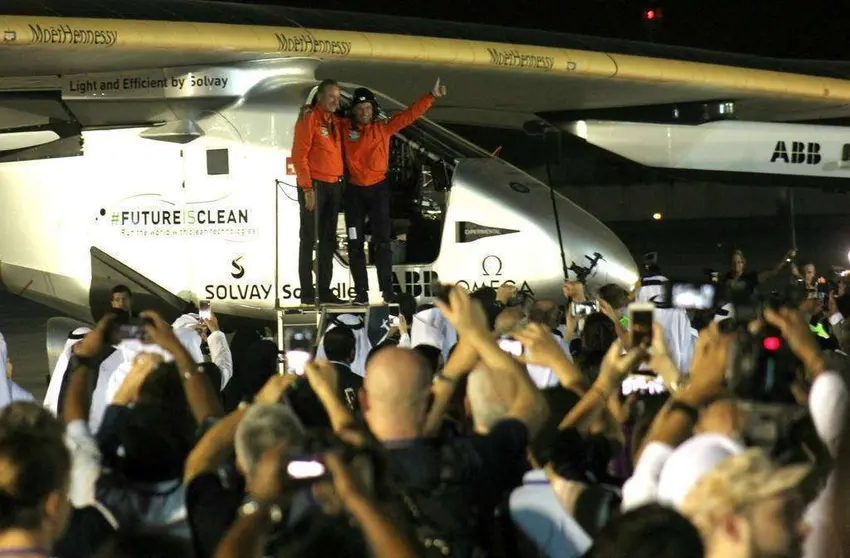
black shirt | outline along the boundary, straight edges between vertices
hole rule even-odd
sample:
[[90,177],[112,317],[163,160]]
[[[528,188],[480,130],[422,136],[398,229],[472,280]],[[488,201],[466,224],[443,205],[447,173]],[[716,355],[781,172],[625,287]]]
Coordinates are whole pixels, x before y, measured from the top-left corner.
[[527,427],[521,421],[510,419],[498,422],[487,435],[466,437],[449,440],[438,440],[420,439],[411,441],[386,444],[390,457],[390,472],[394,479],[406,486],[425,488],[439,479],[440,470],[437,466],[441,460],[440,450],[442,444],[451,444],[462,459],[460,465],[465,468],[456,472],[456,477],[467,480],[476,493],[483,494],[512,489],[517,486],[517,463],[523,462],[529,438]]
[[358,394],[363,384],[363,378],[351,370],[350,366],[340,362],[333,361],[338,373],[338,385],[339,395],[342,401],[346,403],[352,411],[357,411],[359,408]]
[[727,286],[727,290],[731,287],[743,288],[748,293],[754,293],[760,282],[757,272],[750,272],[744,273],[735,280],[731,271],[725,274],[723,278],[723,283]]
[[66,528],[60,540],[54,546],[53,555],[65,558],[91,558],[103,544],[107,542],[116,532],[99,510],[90,506],[83,508],[73,508],[70,515]]
[[200,558],[209,558],[213,556],[218,545],[236,518],[238,510],[244,499],[244,481],[240,475],[228,475],[224,477],[218,473],[208,472],[195,477],[186,488],[186,508],[196,555]]
[[440,535],[456,541],[473,541],[479,545],[486,545],[480,523],[492,517],[496,507],[507,493],[521,483],[522,475],[527,468],[525,453],[529,437],[527,427],[517,420],[510,419],[498,422],[488,435],[445,439],[423,439],[385,444],[389,452],[389,474],[393,483],[408,498],[414,501],[424,517],[435,526]]

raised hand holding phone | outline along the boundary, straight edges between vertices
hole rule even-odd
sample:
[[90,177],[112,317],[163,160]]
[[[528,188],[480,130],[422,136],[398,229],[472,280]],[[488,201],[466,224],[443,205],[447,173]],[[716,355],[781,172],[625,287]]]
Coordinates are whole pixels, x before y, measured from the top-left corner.
[[654,312],[655,308],[654,304],[650,303],[634,303],[628,306],[630,325],[631,347],[651,347],[653,339]]
[[199,311],[199,315],[200,319],[205,321],[210,319],[212,314],[211,311],[211,302],[208,300],[202,300],[198,302]]
[[286,372],[291,374],[302,375],[304,374],[306,364],[312,359],[312,334],[310,330],[306,328],[294,328],[287,331],[285,337],[285,352]]

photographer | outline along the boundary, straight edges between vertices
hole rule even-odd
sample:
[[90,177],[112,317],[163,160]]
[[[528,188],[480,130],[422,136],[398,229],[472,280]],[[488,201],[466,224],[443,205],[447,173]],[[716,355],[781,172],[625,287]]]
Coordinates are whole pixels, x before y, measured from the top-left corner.
[[802,285],[808,295],[807,298],[816,298],[819,287],[816,268],[813,262],[808,261],[799,267],[795,264],[792,264],[792,273],[795,278],[802,282]]
[[[351,414],[339,398],[337,370],[330,362],[314,361],[305,366],[305,377],[285,380],[287,392],[306,382],[327,413],[336,437],[317,431],[306,437],[300,445],[280,444],[267,450],[249,479],[252,499],[241,508],[240,516],[218,548],[216,556],[262,555],[262,549],[272,544],[280,556],[322,556],[332,554],[339,556],[361,556],[365,551],[364,542],[357,531],[350,528],[344,510],[355,518],[377,556],[411,556],[407,541],[378,508],[378,502],[383,492],[383,467],[375,448],[370,445],[370,437],[355,426]],[[284,395],[275,389],[263,398],[277,395],[278,399]],[[335,494],[329,491],[329,478],[336,490]]]
[[[382,349],[368,363],[361,401],[365,419],[372,433],[388,449],[390,482],[397,488],[397,514],[414,526],[417,538],[431,554],[468,558],[477,550],[488,548],[495,507],[520,480],[527,443],[536,436],[548,416],[548,406],[522,367],[507,353],[501,350],[489,329],[486,314],[460,287],[449,290],[448,302],[437,301],[439,310],[456,329],[461,341],[443,372],[435,380],[442,387],[432,386],[431,371],[422,358],[410,351],[394,348]],[[426,430],[433,432],[441,419],[428,415],[429,399],[440,389],[443,408],[471,367],[455,366],[454,360],[477,359],[494,372],[494,388],[510,405],[506,418],[496,423],[487,435],[434,440],[425,436]]]
[[725,285],[727,289],[738,288],[742,288],[750,293],[754,292],[759,285],[771,279],[780,273],[785,266],[792,262],[796,255],[796,249],[791,249],[784,255],[782,260],[772,269],[761,272],[745,272],[746,259],[742,250],[734,250],[731,259],[731,268],[721,279],[721,283]]
[[146,338],[174,362],[168,363],[140,360],[125,381],[130,383],[121,390],[120,407],[112,406],[104,421],[104,431],[96,441],[88,427],[90,388],[98,371],[97,357],[109,349],[108,341],[115,336],[115,314],[107,314],[89,334],[73,348],[68,386],[62,413],[68,427],[67,434],[73,460],[73,470],[70,498],[76,509],[89,510],[85,521],[66,533],[62,543],[66,556],[90,556],[108,530],[140,524],[160,528],[188,540],[191,533],[186,518],[182,480],[183,463],[192,446],[196,429],[220,412],[216,391],[176,336],[173,330],[156,312],[141,313]]
[[[362,532],[372,556],[376,558],[416,558],[420,556],[413,545],[397,527],[387,514],[382,511],[370,489],[365,484],[354,463],[346,461],[337,450],[323,454],[320,460],[326,471],[320,481],[312,487],[314,492],[325,492],[325,509],[350,516],[356,523]],[[284,519],[281,506],[291,499],[292,486],[288,485],[281,470],[289,460],[283,447],[275,447],[265,453],[257,467],[265,498],[243,506],[242,514],[233,524],[215,553],[215,558],[239,558],[248,557],[261,558],[276,525]],[[355,533],[346,533],[345,523],[318,520],[322,530],[316,525],[293,531],[295,535],[281,544],[277,555],[295,558],[322,556],[358,557],[365,555],[365,549],[353,550],[349,538]],[[327,485],[329,476],[332,493],[327,493],[320,485]]]
[[[186,505],[196,551],[199,557],[211,557],[220,540],[236,516],[246,494],[261,486],[257,478],[257,465],[265,451],[272,447],[299,444],[303,438],[303,427],[289,408],[279,404],[283,394],[295,380],[296,376],[273,375],[255,396],[252,404],[245,403],[211,427],[197,444],[187,458],[184,470],[184,484],[186,488]],[[228,458],[235,452],[235,469]]]
[[[733,349],[733,335],[721,333],[714,324],[705,329],[700,338],[689,385],[675,395],[655,421],[639,456],[634,475],[624,488],[624,509],[658,498],[663,490],[672,495],[667,501],[683,502],[693,486],[719,463],[743,451],[743,447],[728,435],[741,438],[749,434],[734,409],[740,409],[740,403],[724,395],[730,350],[740,351],[741,347]],[[839,375],[828,370],[820,349],[804,318],[796,310],[783,308],[778,310],[765,310],[763,314],[765,322],[777,328],[806,371],[807,379],[812,382],[808,403],[812,421],[819,437],[833,455],[843,425],[842,418],[846,414],[848,391]],[[729,424],[724,437],[700,445],[695,439],[690,445],[681,444],[712,409],[727,404],[725,413]],[[806,513],[815,533],[829,530],[823,515],[825,492]],[[659,486],[662,477],[666,477],[678,487],[672,492]],[[668,466],[678,470],[688,478],[664,473]],[[677,466],[673,456],[678,451],[682,461]],[[752,342],[761,344],[757,335]],[[747,324],[755,331],[756,324]]]
[[[524,501],[523,507],[539,508],[544,505],[545,498],[560,502],[561,514],[564,510],[573,514],[586,532],[593,535],[609,520],[611,508],[616,509],[619,499],[608,470],[612,460],[625,441],[613,417],[613,407],[619,406],[620,385],[624,377],[635,369],[646,356],[645,348],[639,347],[623,355],[622,346],[618,341],[612,344],[601,364],[599,377],[585,393],[581,379],[578,385],[571,383],[579,376],[578,370],[562,357],[556,343],[543,332],[530,327],[516,335],[526,346],[533,347],[526,360],[563,371],[559,376],[564,387],[572,387],[581,398],[557,409],[560,414],[547,423],[539,439],[532,444],[532,463],[540,470],[526,474],[527,479],[543,475],[553,484],[548,492],[537,494],[530,502],[524,498],[540,491],[527,485],[513,493],[511,500],[513,514],[514,505]],[[543,547],[558,545],[557,539],[547,543],[532,534],[545,531],[540,524],[545,522],[541,514],[555,520],[552,510],[547,513],[538,510],[535,517],[526,516],[523,521],[516,515],[515,520],[525,523],[522,528]],[[559,405],[552,403],[553,410]]]

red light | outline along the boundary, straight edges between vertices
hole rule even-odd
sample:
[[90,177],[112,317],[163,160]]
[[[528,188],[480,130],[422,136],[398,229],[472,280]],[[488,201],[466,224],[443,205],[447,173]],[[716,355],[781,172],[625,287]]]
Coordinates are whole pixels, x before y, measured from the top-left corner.
[[766,337],[763,342],[763,347],[767,350],[772,351],[776,351],[780,348],[781,344],[781,340],[777,337]]
[[643,13],[644,20],[649,21],[654,21],[662,19],[662,10],[658,8],[652,8],[650,9],[645,9]]

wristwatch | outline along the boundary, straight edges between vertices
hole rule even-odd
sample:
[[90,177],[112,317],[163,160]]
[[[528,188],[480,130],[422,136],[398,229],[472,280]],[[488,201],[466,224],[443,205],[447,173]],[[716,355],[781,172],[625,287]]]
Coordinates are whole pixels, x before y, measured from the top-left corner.
[[193,372],[188,372],[188,371],[183,373],[183,379],[187,381],[192,379],[192,377],[200,375],[204,375],[204,368],[201,366],[197,366]]
[[258,513],[264,513],[273,524],[277,524],[281,522],[283,518],[283,512],[279,506],[275,504],[265,504],[252,499],[243,504],[239,509],[239,517],[246,517],[254,515]]

